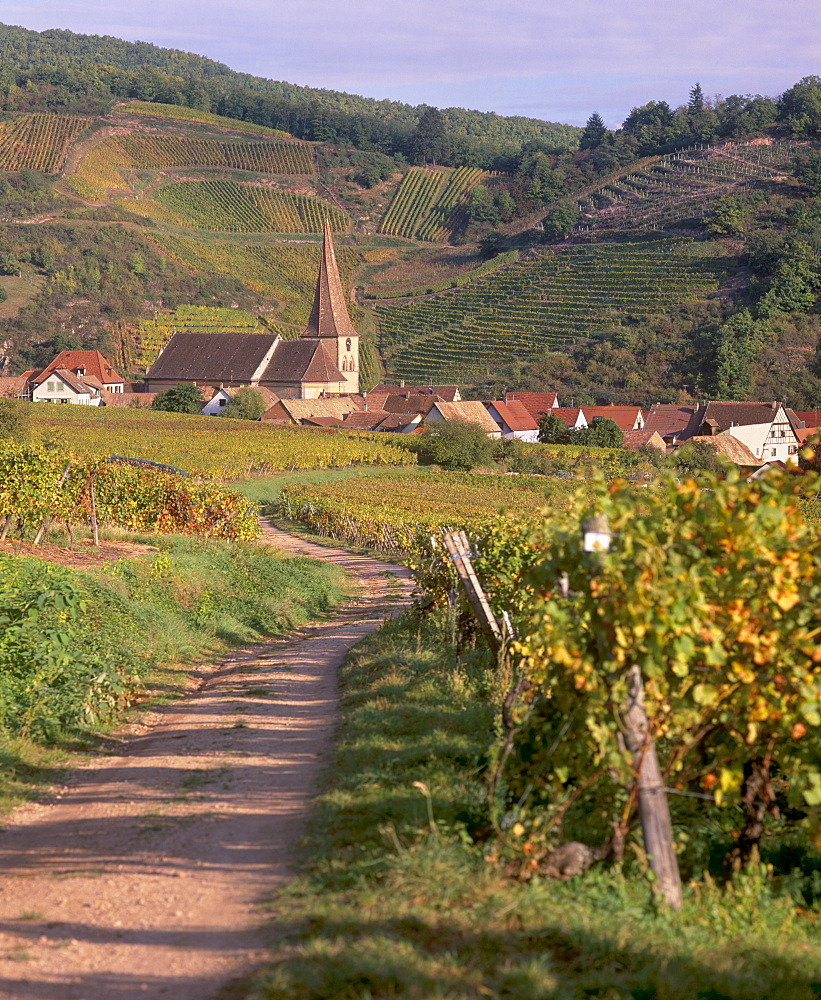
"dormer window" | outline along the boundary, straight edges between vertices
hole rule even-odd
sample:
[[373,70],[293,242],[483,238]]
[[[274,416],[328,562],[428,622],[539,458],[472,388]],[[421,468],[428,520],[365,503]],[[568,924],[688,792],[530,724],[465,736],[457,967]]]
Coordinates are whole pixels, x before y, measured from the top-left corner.
[[83,367],[77,367],[79,368],[75,369],[77,375],[83,377],[86,373],[86,369]]

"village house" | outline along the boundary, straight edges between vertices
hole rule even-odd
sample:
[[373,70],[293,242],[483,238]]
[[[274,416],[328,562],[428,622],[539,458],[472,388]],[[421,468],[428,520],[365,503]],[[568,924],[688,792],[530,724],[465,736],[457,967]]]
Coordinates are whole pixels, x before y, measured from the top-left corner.
[[640,406],[625,406],[609,405],[607,406],[585,406],[581,407],[588,426],[592,424],[596,419],[604,418],[613,420],[622,432],[643,430],[645,426],[645,418]]
[[501,430],[482,402],[476,401],[463,401],[451,403],[443,401],[434,401],[424,418],[423,425],[426,429],[430,429],[441,423],[460,422],[478,425],[491,439],[500,439],[502,435]]
[[516,400],[510,400],[509,402],[493,401],[484,404],[492,418],[500,429],[502,438],[534,443],[538,443],[539,427],[538,422],[521,402]]
[[699,405],[685,406],[653,404],[644,429],[657,431],[668,445],[677,445],[696,437],[711,438],[726,433],[744,444],[758,462],[774,460],[795,464],[801,440],[798,433],[803,423],[793,411],[777,401],[767,402],[710,401]]

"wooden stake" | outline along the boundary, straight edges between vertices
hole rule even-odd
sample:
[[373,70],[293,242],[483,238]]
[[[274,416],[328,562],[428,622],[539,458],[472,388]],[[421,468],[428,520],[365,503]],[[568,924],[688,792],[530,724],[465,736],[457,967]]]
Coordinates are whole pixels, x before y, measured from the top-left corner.
[[464,531],[444,532],[444,543],[453,563],[481,629],[495,655],[498,656],[504,646],[505,637],[495,617],[472,564],[470,544]]
[[98,525],[96,511],[96,502],[94,486],[94,477],[95,473],[92,473],[90,477],[90,520],[93,538],[93,544],[99,548],[99,540]]
[[644,842],[651,868],[656,876],[660,895],[673,910],[679,911],[682,901],[682,890],[679,869],[674,847],[672,827],[666,791],[663,782],[654,743],[650,733],[644,703],[644,689],[640,668],[634,664],[628,672],[628,697],[624,715],[625,727],[625,741],[634,758],[638,795],[638,804]]

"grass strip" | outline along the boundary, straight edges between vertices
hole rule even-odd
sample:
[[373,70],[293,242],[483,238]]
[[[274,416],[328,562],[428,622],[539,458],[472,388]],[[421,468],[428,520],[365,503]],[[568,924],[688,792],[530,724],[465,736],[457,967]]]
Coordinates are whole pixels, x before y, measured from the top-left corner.
[[817,909],[800,909],[764,868],[753,869],[724,891],[708,877],[688,885],[684,909],[678,917],[658,912],[640,851],[621,869],[594,869],[568,882],[538,879],[524,882],[508,877],[489,842],[474,842],[483,820],[482,768],[492,739],[501,684],[492,665],[478,652],[458,660],[450,651],[451,624],[444,615],[421,624],[410,616],[392,622],[357,646],[341,671],[342,713],[335,755],[306,840],[303,870],[270,904],[270,932],[276,943],[271,967],[248,989],[247,1000],[473,1000],[484,997],[500,1000],[816,1000],[821,994],[821,920]]
[[224,653],[228,648],[286,634],[305,621],[325,615],[341,600],[348,586],[343,570],[330,564],[251,543],[228,543],[175,536],[130,536],[133,550],[144,544],[146,552],[78,570],[33,557],[0,554],[0,615],[6,626],[0,634],[0,811],[6,811],[55,778],[62,754],[94,747],[98,737],[122,721],[123,713],[133,705],[175,698],[185,689],[190,663]]

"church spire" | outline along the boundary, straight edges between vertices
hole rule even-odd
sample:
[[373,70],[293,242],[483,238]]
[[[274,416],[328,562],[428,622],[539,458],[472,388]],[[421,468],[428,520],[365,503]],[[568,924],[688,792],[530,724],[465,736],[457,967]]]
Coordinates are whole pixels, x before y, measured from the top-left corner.
[[358,336],[351,323],[337,266],[329,221],[326,219],[324,225],[324,237],[318,278],[312,311],[307,326],[301,334],[302,338],[345,338]]

